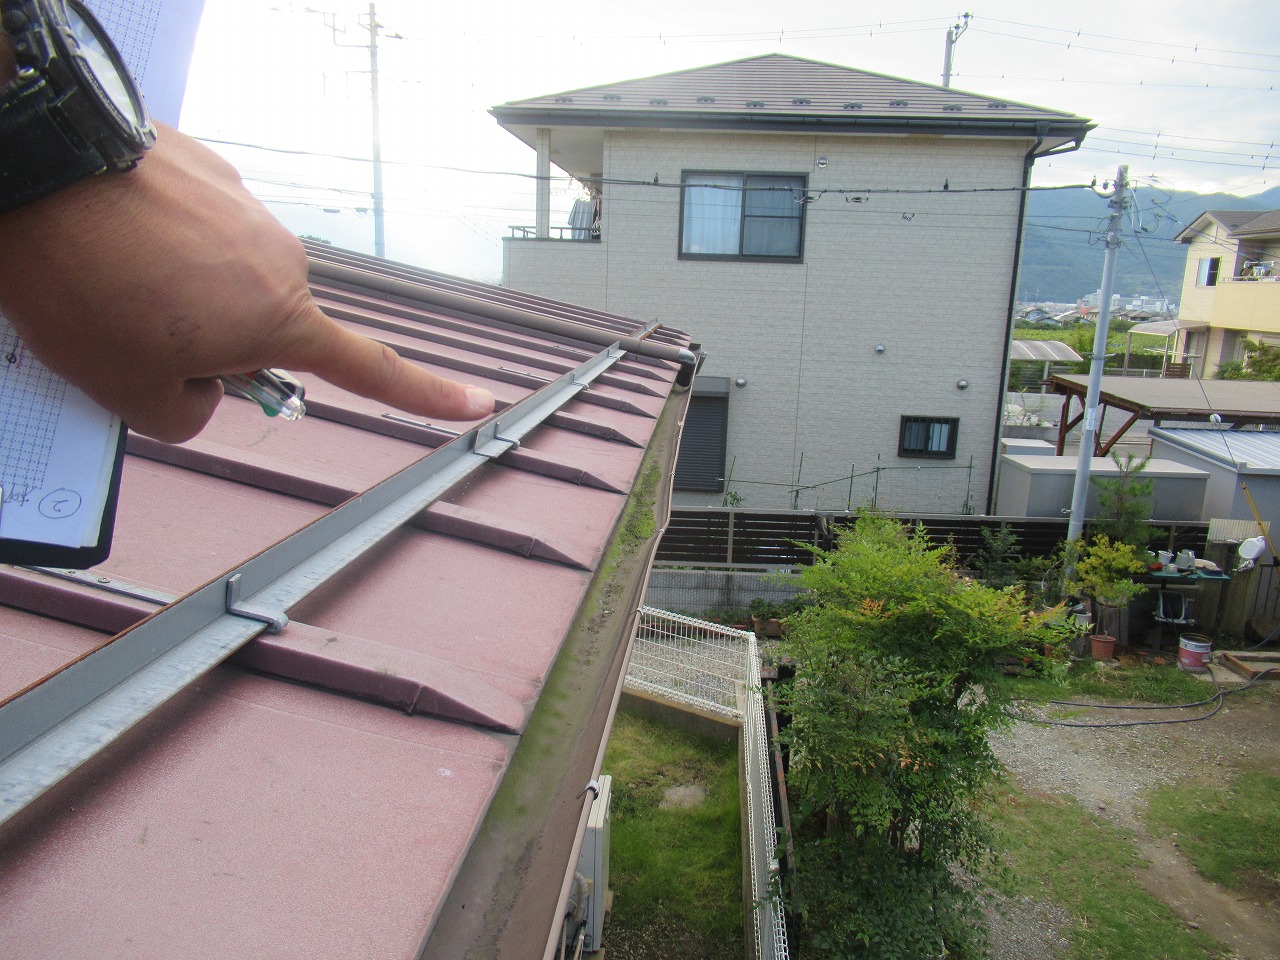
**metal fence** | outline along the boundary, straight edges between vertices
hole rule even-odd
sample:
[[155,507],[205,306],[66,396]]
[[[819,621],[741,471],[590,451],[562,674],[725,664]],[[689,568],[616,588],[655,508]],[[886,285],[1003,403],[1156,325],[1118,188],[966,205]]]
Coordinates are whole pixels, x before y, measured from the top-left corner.
[[624,688],[743,722],[750,894],[754,920],[755,957],[759,960],[789,960],[789,945],[780,887],[777,854],[777,828],[770,771],[764,707],[760,681],[761,667],[754,634],[645,606],[642,610]]

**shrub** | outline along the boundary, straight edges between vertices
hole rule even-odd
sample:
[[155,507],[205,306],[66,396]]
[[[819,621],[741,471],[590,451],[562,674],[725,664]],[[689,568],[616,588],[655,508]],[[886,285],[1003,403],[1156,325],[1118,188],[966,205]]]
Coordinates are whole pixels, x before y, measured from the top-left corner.
[[988,732],[1005,722],[1006,686],[995,682],[1001,664],[1011,657],[1033,664],[1059,659],[1069,632],[1061,610],[1030,613],[1021,587],[997,590],[958,576],[951,547],[932,548],[921,530],[910,532],[891,518],[863,517],[800,576],[814,603],[790,620],[792,630],[782,649],[795,663],[795,678],[781,688],[778,702],[791,719],[783,735],[790,750],[788,788],[798,829],[792,896],[806,949],[813,957],[916,957],[941,954],[943,947],[956,957],[980,955],[980,925],[970,922],[972,903],[952,867],[977,867],[987,855],[986,833],[972,810],[975,795],[997,775],[998,765],[988,745]]

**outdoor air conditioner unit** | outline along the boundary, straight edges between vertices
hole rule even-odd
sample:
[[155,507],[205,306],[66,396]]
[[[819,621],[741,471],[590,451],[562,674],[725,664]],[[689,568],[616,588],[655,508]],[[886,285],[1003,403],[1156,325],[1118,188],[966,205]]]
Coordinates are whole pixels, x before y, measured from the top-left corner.
[[580,908],[585,933],[583,952],[595,952],[602,949],[603,926],[608,907],[611,782],[611,776],[601,775],[598,780],[599,790],[593,801],[576,869],[583,881],[584,888],[581,895],[585,898]]

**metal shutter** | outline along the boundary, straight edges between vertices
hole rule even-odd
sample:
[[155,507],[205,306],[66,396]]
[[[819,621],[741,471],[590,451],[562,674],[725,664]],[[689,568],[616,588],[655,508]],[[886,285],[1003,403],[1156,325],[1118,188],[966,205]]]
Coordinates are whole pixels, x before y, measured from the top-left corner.
[[719,493],[724,491],[728,406],[728,396],[693,396],[691,400],[684,426],[675,469],[675,489],[681,490]]

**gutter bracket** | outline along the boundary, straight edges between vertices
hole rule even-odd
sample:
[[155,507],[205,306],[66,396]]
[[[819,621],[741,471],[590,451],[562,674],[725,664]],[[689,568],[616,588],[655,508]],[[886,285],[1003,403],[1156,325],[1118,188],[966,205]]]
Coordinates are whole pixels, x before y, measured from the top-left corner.
[[266,624],[268,633],[279,635],[288,624],[288,616],[281,611],[272,611],[240,598],[241,573],[234,573],[228,579],[226,585],[226,598],[225,609],[228,614]]

